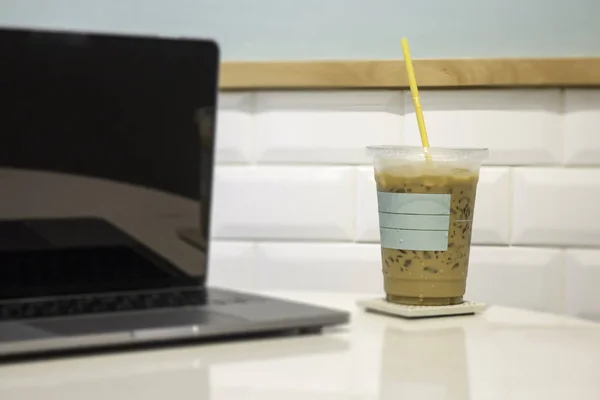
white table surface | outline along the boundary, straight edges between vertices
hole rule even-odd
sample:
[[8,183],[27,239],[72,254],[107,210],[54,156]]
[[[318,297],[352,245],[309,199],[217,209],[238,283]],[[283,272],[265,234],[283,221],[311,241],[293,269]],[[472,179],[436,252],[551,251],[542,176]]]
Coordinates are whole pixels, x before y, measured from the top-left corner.
[[578,399],[600,399],[600,324],[541,313],[491,306],[483,315],[409,321],[361,312],[355,305],[355,300],[364,296],[337,294],[277,293],[281,296],[353,311],[351,325],[327,330],[323,335],[279,338],[182,347],[0,365],[0,400],[58,399],[62,400],[129,399],[159,400],[206,399],[271,399],[284,400],[307,399],[392,399],[396,400],[445,399],[475,400],[484,399]]

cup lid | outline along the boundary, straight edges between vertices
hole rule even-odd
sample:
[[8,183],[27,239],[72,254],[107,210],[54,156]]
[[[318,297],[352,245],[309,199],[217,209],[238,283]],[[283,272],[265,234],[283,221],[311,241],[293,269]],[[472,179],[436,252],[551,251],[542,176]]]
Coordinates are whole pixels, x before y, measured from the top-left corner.
[[[486,148],[454,148],[430,147],[426,150],[434,161],[480,161],[488,157],[490,151]],[[426,153],[422,147],[414,146],[405,146],[384,145],[380,146],[366,146],[367,154],[375,157],[382,158],[399,159],[421,161],[426,159]]]

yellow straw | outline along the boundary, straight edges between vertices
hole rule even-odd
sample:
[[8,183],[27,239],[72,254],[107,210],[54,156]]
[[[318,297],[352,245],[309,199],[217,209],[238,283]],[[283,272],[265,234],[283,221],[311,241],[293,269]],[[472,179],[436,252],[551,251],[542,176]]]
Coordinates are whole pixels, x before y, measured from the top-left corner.
[[[422,146],[426,151],[429,147],[429,143],[419,95],[414,71],[409,49],[407,38],[401,38],[401,44],[405,62],[406,69],[407,71],[412,98],[416,114],[418,126],[421,138]],[[429,154],[427,152],[428,157],[429,159]]]

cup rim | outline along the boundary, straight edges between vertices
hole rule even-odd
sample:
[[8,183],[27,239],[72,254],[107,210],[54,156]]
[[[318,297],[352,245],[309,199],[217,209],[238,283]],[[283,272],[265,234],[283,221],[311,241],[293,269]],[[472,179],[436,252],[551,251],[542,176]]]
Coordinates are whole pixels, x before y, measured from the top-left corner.
[[427,152],[433,160],[442,161],[451,161],[470,160],[468,161],[483,160],[489,156],[489,148],[457,148],[435,147],[429,147],[426,154],[423,147],[415,146],[387,145],[374,145],[366,147],[367,154],[376,157],[403,159],[416,159],[425,160]]

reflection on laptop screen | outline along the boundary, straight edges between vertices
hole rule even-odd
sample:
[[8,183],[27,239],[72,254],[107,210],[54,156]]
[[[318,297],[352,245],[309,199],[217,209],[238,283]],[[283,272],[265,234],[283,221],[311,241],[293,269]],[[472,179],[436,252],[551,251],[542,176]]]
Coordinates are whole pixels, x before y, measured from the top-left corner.
[[[0,298],[151,288],[202,283],[205,276],[206,244],[212,171],[213,133],[218,63],[217,46],[205,41],[177,40],[24,31],[0,29]],[[193,247],[181,238],[181,231],[193,231],[201,245]]]

